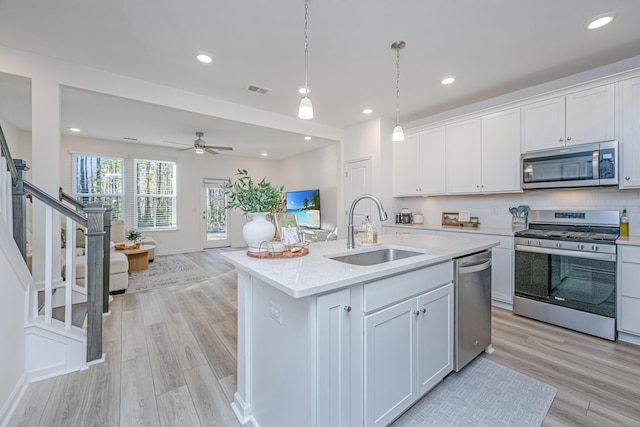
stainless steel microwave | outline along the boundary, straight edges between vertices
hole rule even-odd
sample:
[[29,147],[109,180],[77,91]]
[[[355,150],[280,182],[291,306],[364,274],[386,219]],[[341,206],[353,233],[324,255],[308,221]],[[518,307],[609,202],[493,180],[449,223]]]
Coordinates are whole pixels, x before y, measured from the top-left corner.
[[522,189],[528,189],[570,188],[575,187],[613,186],[618,184],[618,141],[608,141],[607,142],[569,146],[563,148],[524,154],[522,156]]

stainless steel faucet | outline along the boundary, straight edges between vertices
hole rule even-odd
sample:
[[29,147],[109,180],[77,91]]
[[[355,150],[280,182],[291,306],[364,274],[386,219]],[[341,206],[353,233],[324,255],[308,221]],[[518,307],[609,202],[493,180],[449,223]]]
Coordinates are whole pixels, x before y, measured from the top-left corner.
[[354,238],[354,234],[353,215],[355,207],[358,202],[363,199],[369,199],[375,202],[379,211],[380,221],[387,221],[387,215],[379,199],[369,194],[364,194],[355,198],[350,208],[348,216],[347,244],[347,248],[351,249],[355,247]]

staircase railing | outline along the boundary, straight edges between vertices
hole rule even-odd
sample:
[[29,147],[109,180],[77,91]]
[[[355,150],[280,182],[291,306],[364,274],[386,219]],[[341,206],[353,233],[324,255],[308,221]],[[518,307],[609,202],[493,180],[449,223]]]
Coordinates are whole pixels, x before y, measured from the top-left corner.
[[[24,174],[29,169],[23,160],[12,158],[3,133],[0,126],[0,147],[2,154],[2,168],[0,172],[0,211],[5,222],[13,229],[14,239],[23,257],[27,262],[27,197],[44,202],[45,208],[44,289],[32,288],[30,293],[29,318],[32,323],[42,322],[49,324],[59,321],[53,319],[53,306],[64,306],[64,329],[72,330],[72,311],[73,287],[75,283],[75,254],[76,224],[86,228],[86,264],[85,283],[87,303],[86,348],[86,361],[91,362],[102,358],[102,313],[108,309],[108,279],[105,287],[103,271],[105,251],[110,241],[105,241],[105,219],[110,209],[100,206],[85,207],[81,213],[77,212],[24,179]],[[66,263],[64,284],[54,283],[54,269],[60,269],[60,263],[53,260],[54,210],[66,217]],[[61,302],[58,294],[54,305],[54,291],[64,287],[64,298]],[[40,314],[41,310],[38,295],[41,291],[44,295],[44,313]]]
[[110,258],[111,250],[110,246],[111,238],[111,219],[112,209],[111,205],[104,204],[102,205],[85,205],[63,191],[62,187],[59,187],[59,202],[67,202],[82,212],[85,212],[86,208],[91,206],[96,207],[101,207],[106,209],[104,213],[103,224],[104,231],[103,242],[103,313],[109,313],[109,292],[110,270]]

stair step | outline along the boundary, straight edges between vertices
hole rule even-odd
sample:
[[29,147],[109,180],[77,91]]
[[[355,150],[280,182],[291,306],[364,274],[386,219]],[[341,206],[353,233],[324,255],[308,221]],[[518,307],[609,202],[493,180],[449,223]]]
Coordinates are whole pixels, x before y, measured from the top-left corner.
[[[72,325],[83,329],[84,322],[87,314],[87,305],[86,301],[81,303],[77,303],[72,305]],[[57,307],[52,309],[52,316],[53,318],[63,322],[65,321],[65,311],[64,307]]]

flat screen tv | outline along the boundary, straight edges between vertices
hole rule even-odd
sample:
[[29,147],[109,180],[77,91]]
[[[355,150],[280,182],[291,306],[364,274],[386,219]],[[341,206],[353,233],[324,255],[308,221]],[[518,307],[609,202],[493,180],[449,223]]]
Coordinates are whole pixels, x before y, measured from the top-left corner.
[[315,189],[313,190],[307,190],[287,192],[286,195],[286,211],[294,213],[296,215],[299,226],[308,228],[319,229],[321,225],[320,194],[319,189]]

